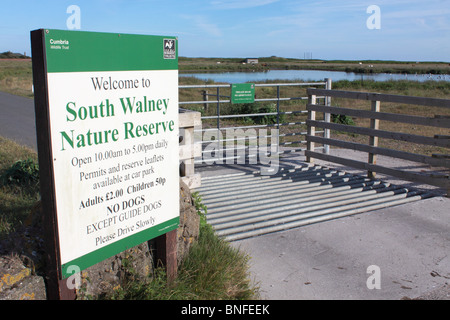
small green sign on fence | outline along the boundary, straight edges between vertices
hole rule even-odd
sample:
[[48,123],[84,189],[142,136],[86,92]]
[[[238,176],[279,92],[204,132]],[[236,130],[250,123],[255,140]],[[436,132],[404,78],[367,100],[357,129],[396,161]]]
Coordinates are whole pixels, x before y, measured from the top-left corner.
[[252,83],[243,83],[239,84],[232,84],[231,89],[231,101],[233,104],[242,103],[253,103],[255,99],[255,85]]

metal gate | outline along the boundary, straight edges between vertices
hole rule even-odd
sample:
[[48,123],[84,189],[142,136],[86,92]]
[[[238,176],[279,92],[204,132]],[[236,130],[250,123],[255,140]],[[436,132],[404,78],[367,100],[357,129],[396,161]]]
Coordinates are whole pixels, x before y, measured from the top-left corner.
[[[201,85],[179,85],[181,107],[201,112],[202,127],[195,129],[195,143],[202,145],[202,157],[195,160],[196,165],[231,163],[239,159],[243,163],[254,156],[253,148],[267,141],[266,147],[272,150],[276,150],[277,154],[282,154],[306,151],[306,120],[307,115],[306,104],[308,97],[305,89],[313,87],[331,89],[331,79],[326,79],[322,82],[298,83],[277,83],[255,84],[255,100],[254,107],[240,104],[231,104],[231,84]],[[318,97],[318,101],[323,101],[323,105],[329,105],[329,98]],[[190,96],[189,92],[194,92],[194,98],[185,101],[184,96]],[[327,145],[314,149],[327,151]],[[327,137],[328,130],[323,130],[324,136]],[[202,100],[194,99],[200,95]],[[210,155],[213,149],[213,156]]]

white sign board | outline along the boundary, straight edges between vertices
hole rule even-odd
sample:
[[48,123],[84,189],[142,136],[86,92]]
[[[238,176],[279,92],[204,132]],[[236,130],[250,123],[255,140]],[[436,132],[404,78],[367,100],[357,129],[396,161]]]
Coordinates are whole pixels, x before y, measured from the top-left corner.
[[150,36],[108,34],[72,31],[47,30],[45,38],[46,47],[49,127],[51,135],[51,148],[60,259],[63,277],[68,277],[67,268],[74,265],[83,269],[126,249],[177,228],[179,221],[178,71],[175,38]]

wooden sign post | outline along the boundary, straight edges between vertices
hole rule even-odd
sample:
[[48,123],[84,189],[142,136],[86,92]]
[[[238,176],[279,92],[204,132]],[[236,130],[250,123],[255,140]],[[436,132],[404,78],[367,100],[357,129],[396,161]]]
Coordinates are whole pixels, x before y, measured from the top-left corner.
[[42,200],[48,263],[49,299],[73,298],[73,291],[66,283],[68,277],[129,248],[177,229],[179,222],[178,70],[177,38],[169,37],[39,29],[31,32],[36,124]]

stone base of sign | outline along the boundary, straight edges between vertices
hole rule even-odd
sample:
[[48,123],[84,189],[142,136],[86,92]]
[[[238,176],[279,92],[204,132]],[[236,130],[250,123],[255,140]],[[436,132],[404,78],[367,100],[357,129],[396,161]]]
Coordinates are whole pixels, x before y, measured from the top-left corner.
[[151,254],[147,243],[142,244],[134,247],[94,265],[81,272],[81,286],[77,291],[77,299],[88,299],[101,296],[107,294],[124,285],[128,280],[136,278],[147,278],[153,270],[153,263]]
[[190,190],[188,186],[180,180],[180,225],[177,231],[177,264],[179,265],[183,259],[184,259],[193,243],[198,240],[200,219],[199,215],[197,214],[193,199]]
[[[45,270],[42,232],[40,220],[42,216],[40,203],[34,207],[23,227],[12,234],[6,239],[0,241],[0,300],[46,300]],[[82,271],[79,279],[81,287],[77,291],[77,299],[83,299],[96,298],[109,293],[123,285],[129,279],[135,277],[147,278],[154,271],[155,258],[148,242],[146,242],[116,255]],[[194,242],[198,239],[199,227],[199,220],[189,188],[180,180],[180,225],[174,234],[176,241],[176,264],[180,264]]]

